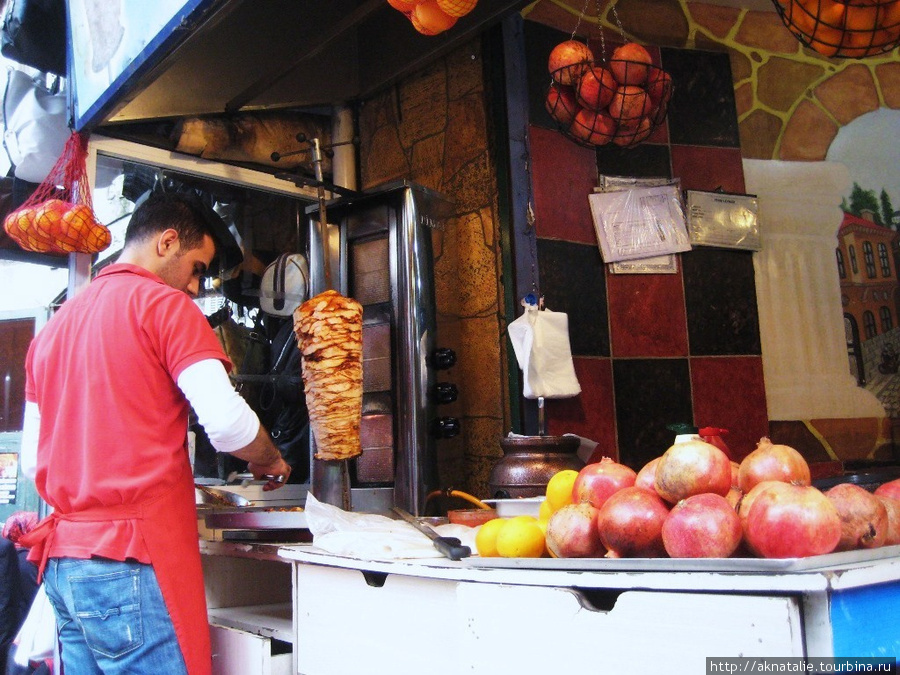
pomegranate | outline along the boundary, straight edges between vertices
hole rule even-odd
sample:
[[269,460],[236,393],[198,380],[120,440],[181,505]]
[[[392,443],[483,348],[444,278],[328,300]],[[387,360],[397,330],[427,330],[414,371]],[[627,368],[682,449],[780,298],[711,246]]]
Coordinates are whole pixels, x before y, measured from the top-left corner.
[[553,83],[550,87],[545,102],[545,106],[548,112],[554,120],[564,127],[569,127],[572,123],[579,108],[576,98],[574,88]]
[[601,541],[608,551],[606,557],[614,558],[635,557],[665,557],[665,552],[661,532],[663,523],[670,510],[659,496],[648,491],[632,486],[621,490],[612,495],[599,510],[596,522]]
[[635,43],[627,43],[616,48],[613,52],[610,61],[610,68],[617,82],[626,85],[642,85],[648,77],[648,70],[652,63],[651,55],[644,47]]
[[745,492],[750,491],[760,481],[773,480],[793,483],[799,485],[811,485],[811,478],[809,465],[800,453],[790,446],[772,443],[769,439],[764,437],[759,442],[756,449],[751,452],[741,461],[738,474],[739,487]]
[[590,49],[585,43],[575,40],[567,40],[556,45],[551,52],[548,61],[548,69],[553,79],[557,82],[564,85],[575,85],[583,73],[594,62],[594,56]]
[[652,111],[653,105],[647,92],[639,86],[623,85],[615,91],[609,104],[609,113],[618,123],[636,127],[643,117],[647,116]]
[[879,499],[886,509],[888,520],[888,525],[886,533],[884,545],[889,546],[900,544],[900,500],[876,494],[876,498]]
[[656,457],[645,464],[638,472],[635,481],[634,486],[642,489],[649,490],[656,495],[655,482],[655,475],[656,469],[661,457]]
[[755,486],[750,491],[743,494],[738,502],[737,511],[746,533],[746,520],[753,502],[762,491],[782,481],[764,481]]
[[608,457],[604,457],[598,462],[589,464],[581,469],[573,485],[572,499],[574,503],[587,502],[595,508],[600,508],[611,495],[621,489],[633,486],[636,478],[636,472],[629,467],[614,461]]
[[874,494],[881,496],[890,497],[896,499],[900,499],[900,479],[896,479],[882,484],[875,489]]
[[755,496],[746,517],[745,541],[751,551],[766,558],[800,558],[830,553],[835,550],[841,538],[841,519],[834,505],[821,491],[814,487],[773,481]]
[[732,486],[729,491],[725,496],[725,498],[735,511],[737,513],[739,505],[744,495],[742,491],[738,487]]
[[884,544],[888,527],[888,516],[886,508],[877,497],[860,486],[849,483],[840,483],[826,491],[825,495],[835,507],[840,517],[841,527],[841,536],[836,550],[844,551],[862,548],[877,548]]
[[664,121],[667,114],[668,103],[665,101],[661,101],[656,107],[651,110],[650,117],[652,124],[659,125]]
[[652,126],[649,118],[645,117],[639,121],[638,126],[620,125],[613,139],[613,143],[624,147],[642,142],[648,138],[652,131]]
[[654,105],[657,106],[661,103],[667,103],[671,97],[672,91],[672,83],[671,76],[666,72],[655,66],[650,66],[649,73],[646,82],[644,86]]
[[569,131],[575,137],[587,143],[594,145],[603,145],[611,141],[616,131],[616,123],[607,113],[598,113],[582,108],[577,113]]
[[656,470],[655,487],[658,494],[664,499],[672,504],[693,495],[710,492],[723,496],[728,493],[731,486],[731,473],[730,460],[719,448],[700,440],[690,440],[673,444],[662,456]]
[[739,488],[739,481],[738,477],[739,473],[739,468],[740,464],[732,459],[731,461],[732,488],[733,487]]
[[705,493],[692,496],[679,502],[671,509],[662,526],[662,538],[665,549],[669,556],[675,558],[726,558],[734,554],[742,540],[742,528],[737,513],[725,498],[717,494]]
[[564,506],[552,514],[547,523],[546,534],[546,544],[551,555],[558,558],[602,557],[606,551],[600,539],[596,524],[598,509],[585,502]]
[[583,73],[578,83],[577,90],[578,102],[583,106],[599,112],[608,106],[618,86],[611,72],[602,66],[590,66]]

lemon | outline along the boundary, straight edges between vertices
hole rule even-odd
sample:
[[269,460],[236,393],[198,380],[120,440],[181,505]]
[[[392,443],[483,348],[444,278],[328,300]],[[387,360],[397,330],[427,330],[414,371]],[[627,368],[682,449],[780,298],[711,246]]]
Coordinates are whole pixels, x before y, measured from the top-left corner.
[[499,529],[496,539],[496,548],[499,556],[506,557],[538,558],[544,556],[545,546],[545,537],[537,519],[532,516],[523,515],[508,519]]
[[480,557],[500,557],[497,548],[497,535],[499,531],[508,519],[502,518],[496,518],[482,524],[476,533],[475,538],[476,549]]
[[551,477],[547,485],[546,492],[546,501],[551,505],[548,507],[555,511],[565,505],[573,503],[573,498],[572,493],[575,480],[578,476],[578,471],[571,469],[566,469],[558,472]]
[[544,499],[540,504],[538,518],[539,522],[546,523],[554,512],[554,510],[548,500]]

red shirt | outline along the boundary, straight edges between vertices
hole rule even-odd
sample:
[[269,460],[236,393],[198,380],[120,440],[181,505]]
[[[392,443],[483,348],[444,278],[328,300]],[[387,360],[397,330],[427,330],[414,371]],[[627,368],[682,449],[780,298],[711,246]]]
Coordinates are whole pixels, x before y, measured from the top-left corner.
[[[209,357],[231,366],[203,313],[187,294],[169,286],[149,271],[130,264],[115,264],[103,270],[85,289],[65,303],[33,340],[26,359],[26,400],[38,403],[41,419],[35,484],[42,497],[60,514],[137,503],[161,492],[181,473],[176,468],[189,461],[186,444],[189,404],[175,382],[184,368]],[[130,558],[149,563],[148,551],[133,522],[121,520],[106,522],[59,522],[49,556],[87,558],[96,555],[119,560]]]

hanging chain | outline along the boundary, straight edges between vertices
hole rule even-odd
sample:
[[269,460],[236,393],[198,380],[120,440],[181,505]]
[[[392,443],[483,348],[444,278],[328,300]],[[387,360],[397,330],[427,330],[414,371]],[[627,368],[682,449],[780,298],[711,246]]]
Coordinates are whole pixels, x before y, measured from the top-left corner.
[[576,35],[582,19],[585,17],[590,0],[585,0],[584,5],[580,13],[574,29],[571,34],[570,39],[574,40]]
[[[533,294],[537,294],[537,261],[536,240],[537,236],[536,231],[536,217],[533,203],[532,178],[530,158],[529,154],[530,150],[526,150],[524,157],[524,165],[526,176],[526,212],[525,217],[526,223],[523,231],[529,240],[529,247],[531,267],[531,290]],[[527,138],[527,128],[525,137]]]
[[[613,19],[618,29],[622,39],[623,44],[628,41],[626,37],[624,28],[617,13],[616,6],[617,2],[613,2],[610,7]],[[599,20],[599,4],[600,0],[596,0],[598,1],[598,22]]]

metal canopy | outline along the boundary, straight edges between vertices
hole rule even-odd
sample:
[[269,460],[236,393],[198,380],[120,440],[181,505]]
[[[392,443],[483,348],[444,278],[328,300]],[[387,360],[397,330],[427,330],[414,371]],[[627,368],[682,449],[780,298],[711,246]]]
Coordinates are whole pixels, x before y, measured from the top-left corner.
[[383,0],[224,0],[173,48],[155,61],[155,65],[116,92],[115,100],[99,124],[277,108],[316,108],[363,98],[416,71],[434,59],[477,35],[509,13],[528,4],[522,0],[481,0],[470,14],[460,19],[452,29],[436,36],[423,36],[415,30],[409,20]]

